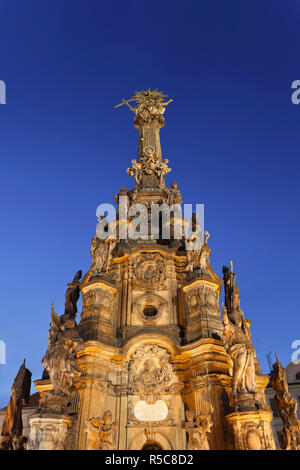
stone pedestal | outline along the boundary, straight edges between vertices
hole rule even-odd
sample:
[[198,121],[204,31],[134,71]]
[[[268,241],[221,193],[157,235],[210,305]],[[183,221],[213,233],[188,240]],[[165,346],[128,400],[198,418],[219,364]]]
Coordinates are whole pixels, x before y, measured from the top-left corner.
[[48,413],[42,414],[32,415],[29,420],[30,431],[29,440],[27,446],[27,450],[66,450],[66,441],[68,429],[72,428],[73,422],[72,417],[65,415]]
[[261,410],[252,411],[235,412],[226,416],[226,419],[234,434],[235,446],[235,450],[275,450],[275,445],[273,431],[271,425],[272,418],[273,416],[271,411]]

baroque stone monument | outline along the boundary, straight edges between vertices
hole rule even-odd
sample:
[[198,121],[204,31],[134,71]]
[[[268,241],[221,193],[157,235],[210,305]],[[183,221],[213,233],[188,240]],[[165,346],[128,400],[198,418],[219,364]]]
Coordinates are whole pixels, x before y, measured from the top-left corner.
[[[134,114],[134,125],[139,134],[137,154],[127,171],[134,184],[128,191],[124,185],[114,197],[117,206],[116,219],[109,224],[104,215],[99,216],[99,225],[91,243],[91,268],[83,275],[79,270],[65,293],[65,312],[59,317],[52,308],[48,347],[42,360],[45,370],[42,379],[33,382],[41,397],[39,410],[30,417],[29,449],[151,450],[216,449],[274,449],[274,438],[270,424],[272,414],[267,404],[264,391],[269,377],[261,374],[250,334],[250,325],[240,308],[240,295],[232,268],[224,268],[225,303],[222,319],[219,303],[222,281],[210,265],[209,233],[203,229],[195,213],[189,221],[179,212],[182,196],[177,183],[166,184],[166,177],[170,172],[168,159],[163,156],[160,141],[160,132],[165,124],[164,113],[171,100],[157,90],[147,90],[136,93],[131,99],[122,101]],[[122,224],[129,228],[134,221],[133,209],[135,204],[146,207],[144,219],[150,227],[151,209],[155,203],[172,209],[170,220],[170,237],[164,237],[165,221],[163,215],[157,224],[157,236],[119,238]],[[175,237],[177,225],[193,228],[179,238]],[[98,237],[100,227],[111,230],[106,238]],[[82,313],[76,319],[79,294],[82,298]],[[121,215],[124,198],[127,215]]]

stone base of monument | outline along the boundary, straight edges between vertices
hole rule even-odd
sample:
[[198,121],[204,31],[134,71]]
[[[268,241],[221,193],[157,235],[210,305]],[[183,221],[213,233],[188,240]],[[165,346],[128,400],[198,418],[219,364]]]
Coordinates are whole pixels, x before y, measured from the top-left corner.
[[1,436],[0,450],[13,450],[13,445],[11,436]]
[[231,397],[230,403],[234,411],[244,411],[257,410],[258,408],[257,403],[255,399],[255,394],[245,393],[244,393],[235,397]]
[[42,413],[46,412],[47,413],[50,411],[56,414],[64,414],[66,411],[67,404],[69,399],[65,396],[60,395],[56,395],[50,392],[50,393],[45,394],[41,400],[40,404],[40,408]]
[[276,446],[275,447],[274,437],[271,425],[273,415],[271,411],[263,410],[250,410],[248,411],[240,411],[228,414],[226,420],[232,429],[234,436],[236,450],[275,450]]
[[27,445],[27,450],[66,450],[66,442],[68,430],[72,427],[74,421],[72,417],[66,415],[50,413],[43,413],[39,414],[33,415],[29,418],[30,433]]

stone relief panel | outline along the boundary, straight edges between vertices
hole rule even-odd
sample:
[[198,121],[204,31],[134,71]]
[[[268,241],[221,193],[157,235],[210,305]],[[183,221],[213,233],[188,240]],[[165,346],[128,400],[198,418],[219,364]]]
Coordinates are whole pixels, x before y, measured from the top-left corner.
[[133,395],[137,395],[148,404],[154,404],[162,394],[174,393],[181,385],[178,381],[174,373],[172,364],[170,354],[166,349],[154,344],[144,344],[139,347],[131,357],[129,365],[129,393]]
[[30,420],[30,432],[29,439],[27,445],[27,450],[66,450],[66,440],[68,429],[68,424],[65,420],[61,419],[49,418],[35,418]]
[[113,293],[107,290],[99,288],[100,289],[94,289],[89,291],[83,295],[82,304],[83,302],[83,316],[94,316],[100,313],[101,317],[105,318],[107,320],[111,321],[115,307],[115,297]]
[[239,449],[250,450],[274,450],[274,442],[272,433],[271,428],[269,430],[265,429],[265,424],[263,420],[258,421],[260,422],[250,421],[242,425],[239,425],[237,440],[239,441],[238,446]]
[[193,318],[197,316],[202,313],[205,313],[214,315],[220,313],[219,302],[219,298],[218,294],[216,290],[210,287],[203,285],[198,285],[198,286],[185,293],[185,300],[188,311],[189,317]]
[[142,290],[146,290],[163,289],[163,285],[165,281],[166,277],[166,268],[164,258],[160,255],[156,253],[142,253],[136,258],[133,270],[133,282],[134,288]]

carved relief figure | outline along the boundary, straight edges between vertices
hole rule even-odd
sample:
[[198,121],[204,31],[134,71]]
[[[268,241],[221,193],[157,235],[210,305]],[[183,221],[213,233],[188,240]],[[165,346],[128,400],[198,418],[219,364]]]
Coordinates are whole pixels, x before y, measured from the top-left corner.
[[186,294],[186,298],[189,315],[192,317],[202,313],[218,314],[219,312],[218,294],[216,290],[206,286],[199,286],[192,289]]
[[45,419],[36,419],[32,424],[31,422],[29,441],[28,440],[27,450],[65,450],[66,447],[67,429],[68,431],[67,424],[58,420],[54,425],[53,421]]
[[104,289],[94,289],[89,291],[83,295],[83,317],[91,316],[99,314],[104,317],[111,320],[115,302],[114,296],[111,292]]
[[12,392],[5,414],[1,432],[2,438],[0,446],[0,449],[15,450],[22,449],[24,444],[24,439],[22,435],[23,428],[22,413],[22,408],[27,405],[30,397],[31,379],[31,373],[25,366],[25,360],[22,364],[14,381],[11,391]]
[[254,394],[255,392],[256,381],[254,357],[252,346],[243,328],[232,323],[228,317],[226,307],[223,305],[223,317],[222,319],[224,328],[223,331],[223,338],[224,346],[231,360],[232,378],[232,397],[235,398],[242,394]]
[[118,425],[117,421],[112,422],[112,414],[110,410],[109,410],[104,413],[102,417],[95,418],[91,418],[88,422],[88,428],[87,428],[89,444],[89,450],[116,450],[116,444],[114,440],[114,432]]
[[136,259],[133,269],[134,276],[135,278],[136,286],[145,289],[153,290],[162,285],[166,278],[165,271],[165,263],[163,257],[157,254],[141,253]]
[[275,447],[274,442],[272,430],[271,426],[266,426],[266,424],[262,419],[258,422],[253,421],[249,420],[242,424],[235,425],[236,431],[236,448],[242,450],[274,450]]
[[147,344],[140,347],[137,350],[131,357],[130,378],[130,386],[132,394],[137,394],[141,397],[148,398],[153,404],[161,393],[169,393],[171,384],[174,380],[173,368],[170,362],[170,355],[167,350],[156,345]]
[[188,434],[187,450],[209,450],[209,437],[213,423],[211,415],[208,416],[204,415],[195,415],[194,411],[186,410],[186,420],[183,424],[185,429]]
[[273,366],[273,375],[271,384],[276,393],[274,400],[275,405],[282,419],[284,427],[280,437],[281,445],[284,450],[300,450],[300,422],[297,417],[297,400],[293,398],[289,392],[285,370],[279,361],[276,354],[276,362]]

